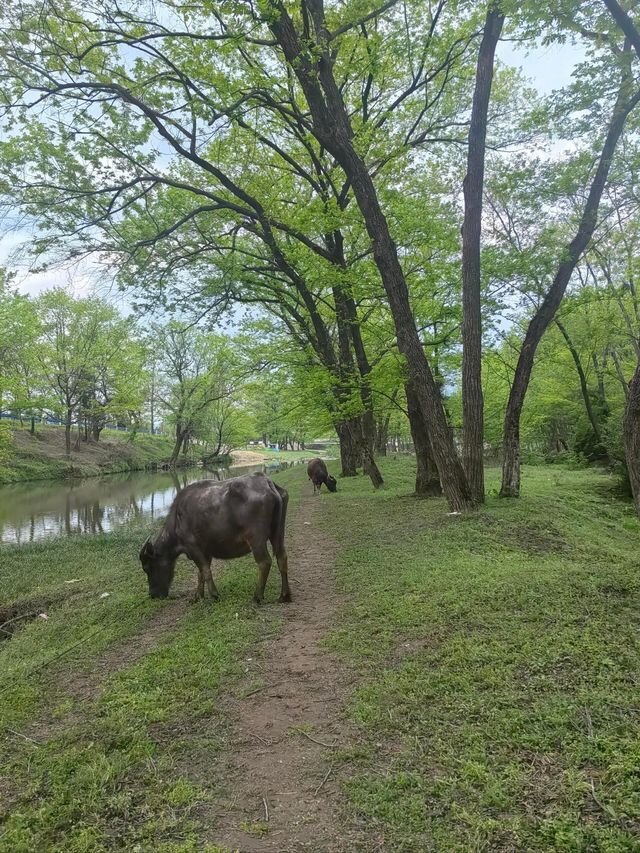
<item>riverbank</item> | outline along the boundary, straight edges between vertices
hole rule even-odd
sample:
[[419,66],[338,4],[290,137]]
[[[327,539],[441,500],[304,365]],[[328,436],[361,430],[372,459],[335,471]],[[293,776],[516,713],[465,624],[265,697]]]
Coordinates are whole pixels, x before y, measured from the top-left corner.
[[[256,569],[250,558],[229,562],[218,574],[222,602],[189,604],[195,583],[192,565],[180,559],[172,600],[150,601],[136,555],[149,526],[144,520],[110,535],[78,537],[2,550],[3,604],[26,616],[4,628],[14,635],[0,644],[0,730],[5,756],[0,772],[0,852],[71,849],[78,853],[156,849],[165,853],[303,850],[301,828],[313,840],[329,826],[333,840],[322,851],[502,851],[552,853],[593,850],[623,853],[635,852],[640,819],[637,762],[640,582],[637,571],[638,522],[630,506],[612,498],[610,481],[599,472],[525,468],[522,499],[506,501],[490,496],[480,513],[451,517],[443,500],[413,499],[412,459],[381,459],[386,487],[374,493],[367,478],[339,479],[338,492],[313,498],[302,466],[274,475],[291,493],[287,534],[295,608],[279,605],[275,566],[262,609],[250,604]],[[490,490],[498,486],[499,471],[486,472]]]
[[[157,469],[167,465],[173,449],[173,440],[168,436],[140,433],[134,434],[104,429],[99,441],[76,442],[75,435],[70,459],[66,455],[64,430],[60,427],[40,426],[34,435],[26,429],[11,429],[1,424],[0,443],[0,485],[42,480],[58,480],[93,477],[108,474]],[[211,467],[234,465],[250,465],[298,461],[325,454],[321,452],[239,448],[212,461]],[[178,468],[198,464],[206,452],[196,447],[187,457],[180,457]]]
[[328,458],[326,451],[302,450],[280,450],[239,448],[231,451],[231,455],[234,465],[250,465],[273,462],[275,463],[286,462],[294,462],[308,460],[315,457],[321,457]]
[[[40,480],[57,480],[90,477],[113,473],[157,468],[167,464],[171,456],[173,443],[170,437],[140,433],[133,435],[104,429],[99,442],[92,441],[75,443],[75,435],[70,459],[66,455],[64,429],[57,427],[40,427],[33,436],[27,429],[4,430],[0,459],[0,484],[6,484]],[[193,464],[193,460],[189,458],[185,464]]]

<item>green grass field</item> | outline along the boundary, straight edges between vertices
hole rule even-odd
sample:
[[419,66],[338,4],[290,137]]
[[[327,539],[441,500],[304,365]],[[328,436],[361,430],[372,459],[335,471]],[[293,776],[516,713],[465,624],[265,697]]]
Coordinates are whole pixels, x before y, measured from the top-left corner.
[[[545,467],[525,470],[523,499],[507,501],[491,496],[480,513],[467,517],[448,516],[442,503],[409,498],[408,461],[385,466],[388,490],[373,495],[359,481],[342,483],[340,502],[326,502],[327,521],[341,539],[337,578],[349,601],[344,624],[333,634],[332,645],[357,666],[361,681],[348,711],[363,730],[348,791],[352,807],[376,822],[393,851],[606,851],[610,853],[640,850],[640,601],[639,548],[640,525],[631,508],[612,497],[610,481],[601,473]],[[489,488],[497,490],[498,472],[489,472]]]
[[[356,675],[356,686],[344,712],[356,723],[357,744],[337,758],[345,769],[344,819],[358,818],[389,851],[449,853],[490,851],[637,852],[640,826],[640,677],[638,540],[640,527],[629,506],[612,497],[610,481],[601,473],[550,468],[526,469],[522,500],[504,501],[492,496],[475,516],[448,516],[444,501],[412,499],[411,459],[382,460],[386,488],[373,493],[368,479],[340,480],[338,494],[319,497],[321,529],[339,545],[335,578],[345,602],[339,623],[329,626],[327,644]],[[279,606],[256,609],[250,602],[255,575],[251,560],[236,561],[222,572],[220,605],[185,603],[194,582],[186,562],[179,570],[177,601],[150,602],[136,556],[145,531],[136,527],[107,535],[4,548],[0,560],[3,605],[30,603],[50,618],[30,620],[0,645],[0,851],[8,853],[39,851],[213,853],[198,818],[198,806],[208,794],[189,770],[205,755],[214,763],[225,722],[220,709],[220,691],[232,690],[257,639],[279,631]],[[307,474],[296,468],[275,476],[292,492],[292,512]],[[268,588],[270,603],[278,596],[274,578]],[[490,488],[497,485],[497,473],[489,472]]]

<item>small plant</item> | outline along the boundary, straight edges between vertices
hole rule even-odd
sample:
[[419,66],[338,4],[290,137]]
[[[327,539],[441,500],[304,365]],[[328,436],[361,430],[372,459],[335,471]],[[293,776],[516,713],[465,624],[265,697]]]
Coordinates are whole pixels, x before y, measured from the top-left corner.
[[249,834],[260,837],[266,835],[269,831],[269,826],[268,822],[264,820],[254,822],[244,821],[241,824],[241,829]]

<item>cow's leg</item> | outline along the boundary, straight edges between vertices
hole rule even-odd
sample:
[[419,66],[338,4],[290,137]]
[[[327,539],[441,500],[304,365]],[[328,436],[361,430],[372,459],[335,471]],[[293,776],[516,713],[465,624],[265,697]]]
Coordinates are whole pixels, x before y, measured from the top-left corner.
[[264,593],[271,566],[272,560],[266,545],[266,541],[259,546],[252,546],[252,552],[258,568],[258,577],[256,589],[254,596],[255,603],[261,603],[264,599]]
[[208,597],[213,600],[220,600],[220,595],[214,583],[211,572],[211,561],[206,559],[203,555],[197,554],[192,557],[198,568],[198,581],[197,590],[194,599],[196,601],[205,597],[204,589],[206,584]]
[[220,600],[220,595],[214,582],[211,571],[211,565],[209,562],[203,570],[204,578],[207,589],[208,597],[213,600]]
[[202,566],[199,564],[197,564],[198,572],[198,580],[196,592],[193,598],[194,603],[204,598],[204,574]]
[[288,580],[288,557],[286,549],[283,546],[277,556],[277,562],[281,577],[281,594],[279,600],[281,602],[289,602],[292,600]]

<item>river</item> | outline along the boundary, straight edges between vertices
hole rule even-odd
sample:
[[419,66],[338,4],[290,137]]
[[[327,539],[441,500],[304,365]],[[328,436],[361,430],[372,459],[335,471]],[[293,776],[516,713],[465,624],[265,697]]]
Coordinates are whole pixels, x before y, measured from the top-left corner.
[[185,469],[175,472],[134,472],[67,481],[37,481],[0,487],[0,544],[22,544],[59,536],[95,534],[111,531],[135,518],[143,517],[151,521],[165,515],[179,488],[201,479],[222,479],[260,471],[270,474],[287,467],[288,462],[263,465],[233,466],[211,470],[199,468]]

